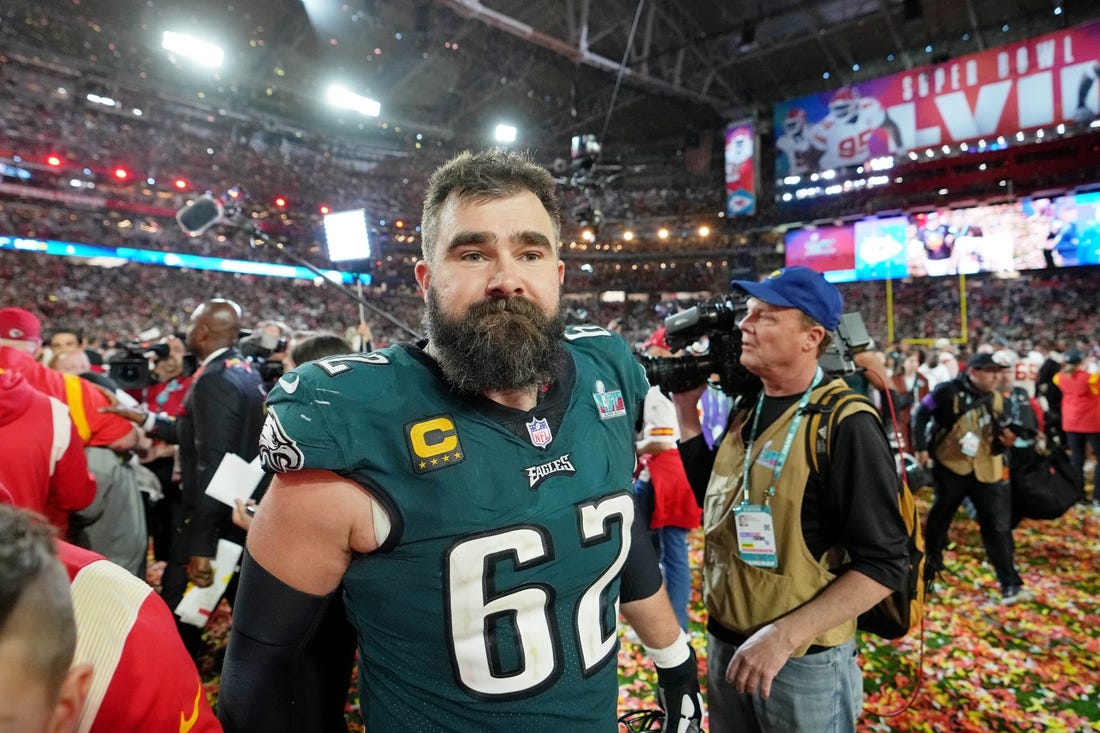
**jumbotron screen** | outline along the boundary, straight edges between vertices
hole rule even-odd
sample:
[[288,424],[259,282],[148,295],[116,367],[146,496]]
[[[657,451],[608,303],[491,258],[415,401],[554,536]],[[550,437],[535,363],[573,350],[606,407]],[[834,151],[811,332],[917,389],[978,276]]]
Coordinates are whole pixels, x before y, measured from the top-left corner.
[[1051,198],[1022,198],[1017,201],[964,208],[941,208],[910,215],[868,218],[851,223],[789,230],[785,238],[786,265],[805,265],[825,274],[831,282],[843,282],[984,273],[1012,273],[1031,270],[1100,264],[1100,190]]

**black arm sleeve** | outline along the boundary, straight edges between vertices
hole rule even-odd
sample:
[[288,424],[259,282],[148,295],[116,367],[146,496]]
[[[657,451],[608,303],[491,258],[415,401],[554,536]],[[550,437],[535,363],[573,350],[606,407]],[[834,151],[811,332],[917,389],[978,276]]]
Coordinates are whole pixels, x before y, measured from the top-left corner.
[[631,544],[621,577],[620,600],[624,603],[647,598],[659,590],[663,581],[657,557],[649,537],[649,532],[645,522],[636,515],[630,529],[631,533]]
[[[314,596],[295,590],[270,574],[245,551],[237,599],[233,609],[233,623],[221,678],[217,712],[225,733],[304,733],[308,731],[342,729],[347,726],[343,714],[354,651],[354,637],[346,620],[337,594]],[[329,626],[342,620],[346,628],[334,631]]]
[[679,443],[679,452],[688,480],[696,499],[697,504],[702,506],[705,493],[715,460],[716,451],[710,449],[705,440],[704,436],[701,434],[693,438]]

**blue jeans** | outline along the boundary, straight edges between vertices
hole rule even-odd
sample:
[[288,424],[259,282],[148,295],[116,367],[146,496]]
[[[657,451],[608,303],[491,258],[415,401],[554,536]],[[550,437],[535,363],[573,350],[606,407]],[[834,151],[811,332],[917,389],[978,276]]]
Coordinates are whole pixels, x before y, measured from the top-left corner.
[[741,693],[731,684],[725,681],[725,671],[737,647],[708,634],[707,695],[710,733],[851,733],[863,707],[863,682],[854,639],[820,652],[789,659],[773,680],[769,698]]
[[[678,527],[666,526],[649,532],[658,555],[668,595],[680,625],[684,630],[688,629],[688,607],[690,600],[692,583],[687,540],[689,530]],[[636,505],[638,509],[638,519],[648,526],[653,512],[653,489],[652,482],[637,480],[634,488]]]

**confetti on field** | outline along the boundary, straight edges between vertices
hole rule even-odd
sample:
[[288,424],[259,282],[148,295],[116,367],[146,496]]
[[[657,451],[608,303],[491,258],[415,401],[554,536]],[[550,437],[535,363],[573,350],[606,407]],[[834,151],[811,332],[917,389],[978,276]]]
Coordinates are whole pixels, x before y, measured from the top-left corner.
[[[960,511],[952,526],[945,570],[927,601],[922,644],[916,636],[890,642],[861,634],[861,664],[864,675],[865,705],[858,732],[966,733],[1047,731],[1053,733],[1100,731],[1100,513],[1079,505],[1056,521],[1026,521],[1015,530],[1018,568],[1035,599],[1010,606],[998,605],[999,588],[980,541],[977,524]],[[625,625],[619,656],[619,712],[655,709],[655,674],[640,645],[627,639]],[[692,635],[702,681],[706,670],[705,611],[699,597],[702,538],[697,530],[690,535],[695,588],[690,610]],[[229,619],[229,609],[222,603],[209,629],[209,658],[201,665],[208,698],[216,704],[218,685],[217,670]],[[353,679],[346,711],[349,732],[364,732]],[[927,513],[929,497],[924,493],[917,501]],[[920,677],[920,687],[910,707],[905,709]]]
[[[1035,600],[1009,606],[999,605],[1000,590],[981,543],[977,524],[960,512],[951,528],[951,544],[945,555],[946,569],[926,603],[923,639],[923,681],[911,707],[894,716],[884,715],[904,708],[914,691],[921,664],[921,643],[916,635],[891,642],[861,634],[861,665],[864,674],[865,708],[857,728],[862,733],[885,731],[984,733],[988,731],[1020,732],[1043,731],[1073,732],[1100,731],[1100,514],[1085,506],[1076,506],[1056,521],[1024,521],[1015,531],[1018,567]],[[639,646],[625,641],[620,656],[620,711],[654,707],[653,676]],[[698,596],[699,578],[696,572],[696,590],[690,611],[692,632],[701,672],[705,674],[705,612]],[[691,533],[693,568],[701,567],[702,546],[701,532]],[[917,499],[926,514],[930,497],[926,494]]]

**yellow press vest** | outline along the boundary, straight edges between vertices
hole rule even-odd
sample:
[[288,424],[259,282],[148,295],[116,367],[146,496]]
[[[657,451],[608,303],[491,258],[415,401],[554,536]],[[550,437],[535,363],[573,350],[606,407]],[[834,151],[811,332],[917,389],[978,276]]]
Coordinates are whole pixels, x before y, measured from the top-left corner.
[[[937,443],[934,450],[934,457],[937,462],[957,475],[966,476],[973,472],[977,480],[983,483],[994,483],[1002,479],[1003,463],[1001,455],[992,453],[992,446],[994,438],[994,417],[999,417],[1003,411],[1003,397],[999,392],[993,394],[991,404],[969,410],[963,413]],[[961,441],[966,434],[971,432],[979,436],[979,447],[976,455],[972,457],[964,454],[961,448]]]
[[[773,569],[756,567],[743,561],[739,555],[737,534],[732,509],[741,503],[745,448],[739,428],[729,430],[718,451],[704,500],[704,552],[703,597],[709,616],[722,626],[747,636],[810,601],[838,576],[828,570],[826,561],[837,554],[831,550],[822,558],[813,557],[804,541],[801,520],[802,501],[810,471],[805,432],[809,421],[803,419],[793,440],[770,505],[778,552],[778,567]],[[773,478],[773,469],[757,460],[764,451],[781,449],[797,407],[797,402],[755,439],[753,446],[754,455],[750,475],[750,504],[762,504],[764,492]],[[791,656],[802,656],[811,645],[835,646],[854,637],[857,619],[853,618],[813,638]],[[811,395],[811,403],[818,402],[827,390],[845,386],[840,379],[815,388]],[[845,407],[845,415],[859,411],[874,412],[874,408],[862,401]]]

